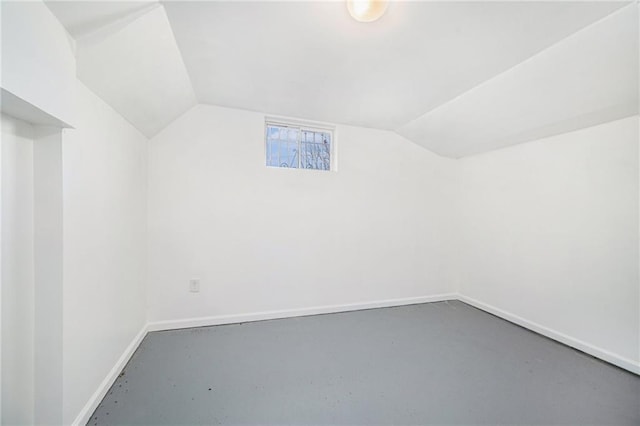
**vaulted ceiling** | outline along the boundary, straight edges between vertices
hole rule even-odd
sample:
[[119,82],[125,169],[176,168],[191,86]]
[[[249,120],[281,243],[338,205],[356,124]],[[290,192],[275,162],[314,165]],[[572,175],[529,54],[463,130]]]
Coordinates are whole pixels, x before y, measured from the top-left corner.
[[49,2],[49,7],[76,40],[78,78],[148,136],[154,135],[197,102],[264,112],[269,114],[392,130],[441,155],[457,158],[638,113],[638,4],[626,2],[393,2],[381,20],[364,25],[349,18],[344,2],[161,2],[138,2]]

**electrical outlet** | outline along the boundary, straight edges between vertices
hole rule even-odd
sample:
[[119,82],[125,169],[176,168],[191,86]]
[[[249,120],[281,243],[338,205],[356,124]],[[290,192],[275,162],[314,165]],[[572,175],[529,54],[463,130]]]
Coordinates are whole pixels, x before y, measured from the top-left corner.
[[200,290],[200,280],[198,279],[191,279],[189,282],[189,291],[195,293],[199,292]]

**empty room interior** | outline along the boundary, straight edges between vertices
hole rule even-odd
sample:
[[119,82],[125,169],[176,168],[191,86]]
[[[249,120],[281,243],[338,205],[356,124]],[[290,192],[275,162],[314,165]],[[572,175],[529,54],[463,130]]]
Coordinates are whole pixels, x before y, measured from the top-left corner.
[[640,425],[640,119],[639,115],[640,5],[638,1],[402,1],[371,0],[295,1],[0,1],[1,34],[0,267],[0,420],[6,425]]

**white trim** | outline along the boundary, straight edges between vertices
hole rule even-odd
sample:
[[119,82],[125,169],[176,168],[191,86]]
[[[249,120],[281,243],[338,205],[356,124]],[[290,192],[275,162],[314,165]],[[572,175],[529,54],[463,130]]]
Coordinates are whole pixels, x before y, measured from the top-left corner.
[[631,372],[640,375],[640,363],[601,348],[539,324],[528,320],[514,314],[475,299],[459,294],[458,293],[457,299],[472,306],[528,329],[593,356]]
[[152,322],[145,324],[124,351],[118,360],[94,393],[87,402],[73,422],[72,426],[81,426],[85,425],[106,394],[139,346],[148,332],[216,325],[284,318],[331,313],[335,313],[377,308],[390,307],[450,300],[457,298],[455,292],[437,295],[418,297],[382,300],[369,302],[326,306],[287,310],[269,311],[254,313],[194,318],[188,319]]
[[437,295],[383,300],[349,304],[329,305],[297,309],[267,311],[254,313],[200,317],[185,319],[150,322],[146,324],[134,338],[95,392],[87,402],[72,424],[80,426],[86,424],[93,413],[128,362],[148,332],[228,324],[314,315],[345,312],[369,309],[410,305],[451,300],[458,300],[552,339],[572,347],[631,372],[640,375],[640,363],[634,361],[549,328],[543,326],[493,306],[458,293],[445,293]]
[[198,327],[227,324],[304,316],[333,313],[345,312],[377,308],[400,306],[450,300],[455,300],[457,296],[455,293],[447,293],[437,295],[383,300],[357,303],[321,306],[297,309],[265,311],[253,313],[200,317],[185,319],[150,322],[148,325],[148,331],[158,331]]
[[271,124],[293,127],[307,127],[312,129],[323,130],[329,130],[333,131],[336,127],[335,123],[324,122],[297,118],[293,118],[284,116],[265,115],[265,122]]
[[128,362],[137,349],[147,333],[149,325],[145,324],[124,351],[113,367],[84,406],[72,424],[74,426],[85,426],[93,413]]

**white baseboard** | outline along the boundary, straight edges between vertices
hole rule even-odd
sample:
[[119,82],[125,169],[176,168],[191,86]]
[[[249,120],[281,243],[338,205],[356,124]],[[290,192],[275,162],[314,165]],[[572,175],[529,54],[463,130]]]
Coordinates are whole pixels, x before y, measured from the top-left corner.
[[117,378],[141,343],[148,331],[146,323],[126,348],[121,356],[94,393],[89,399],[72,424],[74,426],[84,426],[88,421],[95,410]]
[[560,332],[533,322],[511,313],[496,307],[458,293],[457,299],[470,305],[528,329],[574,348],[636,374],[640,375],[640,363],[572,337]]
[[279,310],[267,311],[252,313],[227,315],[191,318],[187,319],[150,322],[148,325],[148,331],[158,331],[217,325],[256,321],[314,315],[331,313],[335,313],[378,308],[400,306],[450,300],[455,300],[457,296],[455,293],[447,293],[438,295],[382,300],[357,303],[320,306],[299,309]]
[[147,323],[134,338],[95,392],[87,402],[72,424],[76,426],[85,425],[114,382],[142,341],[148,332],[227,324],[313,315],[417,304],[450,300],[459,300],[487,312],[594,356],[636,374],[640,374],[640,363],[636,362],[533,322],[498,308],[469,297],[455,293],[446,293],[438,295],[384,300],[359,303],[331,305],[298,309],[267,311],[254,313],[201,317],[177,320],[161,321]]

